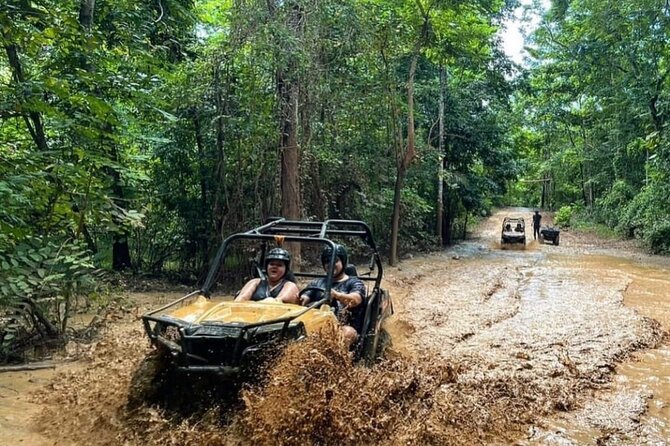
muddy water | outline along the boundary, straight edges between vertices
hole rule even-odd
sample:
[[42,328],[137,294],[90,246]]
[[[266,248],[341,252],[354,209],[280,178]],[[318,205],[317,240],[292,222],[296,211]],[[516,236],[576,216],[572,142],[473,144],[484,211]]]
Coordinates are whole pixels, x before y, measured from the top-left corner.
[[[660,339],[670,327],[670,307],[666,301],[670,263],[581,233],[562,232],[560,247],[531,241],[522,249],[500,249],[500,224],[504,215],[531,217],[528,209],[507,209],[484,221],[470,240],[443,252],[411,259],[387,271],[385,286],[391,290],[397,312],[388,327],[394,339],[390,359],[370,369],[352,366],[346,352],[325,341],[290,350],[272,371],[268,384],[244,393],[244,409],[223,426],[217,419],[175,423],[153,407],[130,413],[124,408],[131,374],[146,349],[136,317],[128,317],[112,328],[77,371],[49,382],[50,371],[33,383],[5,374],[0,376],[0,397],[0,439],[13,438],[9,444],[41,445],[46,444],[182,444],[407,444],[464,445],[477,444],[570,445],[667,444],[670,415],[670,350]],[[30,388],[40,388],[46,379],[49,383],[39,398],[23,398]],[[161,296],[141,295],[138,302],[152,306]],[[103,420],[103,427],[89,423],[89,419]]]
[[[498,225],[504,215],[498,214],[482,224],[474,240],[415,265],[419,272],[404,302],[395,339],[403,351],[414,352],[416,356],[440,357],[464,365],[459,380],[477,386],[500,378],[511,386],[528,386],[533,394],[511,399],[514,404],[529,404],[538,416],[514,442],[518,444],[668,444],[670,417],[670,376],[668,347],[660,342],[662,331],[670,327],[670,305],[666,300],[669,289],[669,260],[645,256],[584,234],[561,233],[561,246],[544,245],[532,240],[524,249],[500,249]],[[514,216],[514,209],[505,213]]]
[[30,372],[11,372],[0,375],[0,446],[12,446],[18,444],[23,444],[35,446],[41,446],[49,444],[34,425],[28,422],[29,418],[37,413],[41,409],[30,401],[29,393],[36,388],[45,385],[53,376],[53,370],[41,370]]
[[[584,404],[580,410],[545,420],[532,428],[530,444],[554,444],[558,445],[579,444],[616,445],[622,444],[641,445],[667,445],[670,438],[670,348],[666,342],[656,348],[634,353],[630,359],[617,366],[612,388]],[[666,331],[670,330],[670,267],[665,259],[651,258],[634,259],[603,255],[579,256],[553,256],[554,262],[564,264],[568,262],[574,263],[592,276],[613,275],[625,278],[627,284],[623,291],[623,299],[626,306],[633,308],[642,315],[657,320]]]

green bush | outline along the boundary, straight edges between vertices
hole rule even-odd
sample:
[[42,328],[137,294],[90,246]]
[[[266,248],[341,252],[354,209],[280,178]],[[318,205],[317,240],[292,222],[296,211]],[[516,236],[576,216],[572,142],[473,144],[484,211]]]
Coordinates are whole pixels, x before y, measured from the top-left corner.
[[570,225],[573,214],[573,210],[574,210],[572,206],[562,206],[556,213],[554,219],[555,223],[559,226],[565,228],[569,227]]
[[657,184],[644,187],[627,205],[623,210],[617,228],[618,231],[629,237],[633,237],[640,238],[648,244],[652,239],[656,239],[656,235],[650,235],[653,233],[663,233],[662,229],[666,221],[670,220],[670,189],[666,186]]
[[659,222],[646,230],[643,237],[643,241],[644,243],[652,253],[661,254],[670,254],[670,220],[665,220],[660,222]]
[[596,210],[596,216],[597,220],[612,228],[618,226],[621,220],[622,211],[635,196],[635,191],[633,187],[623,180],[618,180],[613,185],[610,191],[597,203]]

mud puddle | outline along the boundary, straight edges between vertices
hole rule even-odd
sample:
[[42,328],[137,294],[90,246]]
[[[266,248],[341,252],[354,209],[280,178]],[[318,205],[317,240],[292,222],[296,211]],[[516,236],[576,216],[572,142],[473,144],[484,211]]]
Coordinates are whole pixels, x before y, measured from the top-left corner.
[[[530,429],[530,442],[522,444],[573,445],[667,445],[670,438],[670,347],[666,340],[657,348],[634,353],[630,359],[617,366],[612,388],[587,402],[577,411],[542,421]],[[622,292],[624,304],[644,316],[655,319],[667,333],[670,328],[670,303],[667,299],[667,293],[670,288],[669,268],[666,259],[647,258],[643,261],[613,256],[594,255],[575,258],[557,257],[556,263],[569,262],[595,276],[618,276],[626,279],[627,284]]]
[[54,374],[54,370],[38,370],[40,371],[11,372],[0,374],[0,434],[0,446],[13,446],[19,444],[23,444],[35,446],[44,446],[51,444],[40,432],[38,427],[29,422],[30,418],[38,413],[42,409],[31,401],[30,394],[35,389],[45,385],[52,379]]

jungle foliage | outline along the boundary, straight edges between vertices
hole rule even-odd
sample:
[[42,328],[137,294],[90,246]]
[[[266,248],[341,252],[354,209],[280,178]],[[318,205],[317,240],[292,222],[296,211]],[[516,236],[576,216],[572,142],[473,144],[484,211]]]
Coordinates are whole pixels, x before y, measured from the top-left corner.
[[[533,63],[527,77],[525,88],[519,91],[516,103],[523,115],[516,139],[520,152],[525,154],[528,168],[525,179],[544,180],[545,188],[527,188],[525,192],[533,194],[532,203],[557,209],[568,205],[586,218],[614,229],[624,236],[640,238],[653,252],[670,252],[670,143],[668,139],[668,116],[670,101],[670,4],[664,0],[647,0],[612,2],[596,0],[555,1],[532,38]],[[514,192],[523,193],[521,186]]]

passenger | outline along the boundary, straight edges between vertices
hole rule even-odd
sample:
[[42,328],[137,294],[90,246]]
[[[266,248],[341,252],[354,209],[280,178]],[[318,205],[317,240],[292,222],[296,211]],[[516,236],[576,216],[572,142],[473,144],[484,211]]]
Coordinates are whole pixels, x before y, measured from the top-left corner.
[[508,222],[508,224],[506,224],[505,229],[506,232],[511,232],[511,226]]
[[522,228],[521,223],[517,223],[515,230],[517,232],[523,232]]
[[[332,287],[331,292],[332,299],[331,303],[338,318],[342,325],[341,329],[345,342],[350,346],[355,342],[362,327],[365,314],[365,301],[366,291],[364,283],[358,278],[348,276],[345,272],[345,266],[347,265],[348,255],[345,247],[341,245],[335,245],[336,262],[334,266]],[[310,290],[300,295],[301,302],[304,306],[320,298],[317,290]],[[324,271],[328,268],[332,254],[332,248],[328,245],[321,254],[321,261]],[[309,286],[326,289],[326,278],[321,278],[310,282]]]
[[247,282],[240,291],[235,299],[236,302],[245,301],[273,301],[297,304],[299,301],[298,296],[299,290],[290,271],[290,253],[282,248],[274,248],[268,252],[265,258],[265,268],[267,277],[262,279],[258,278],[253,279]]

